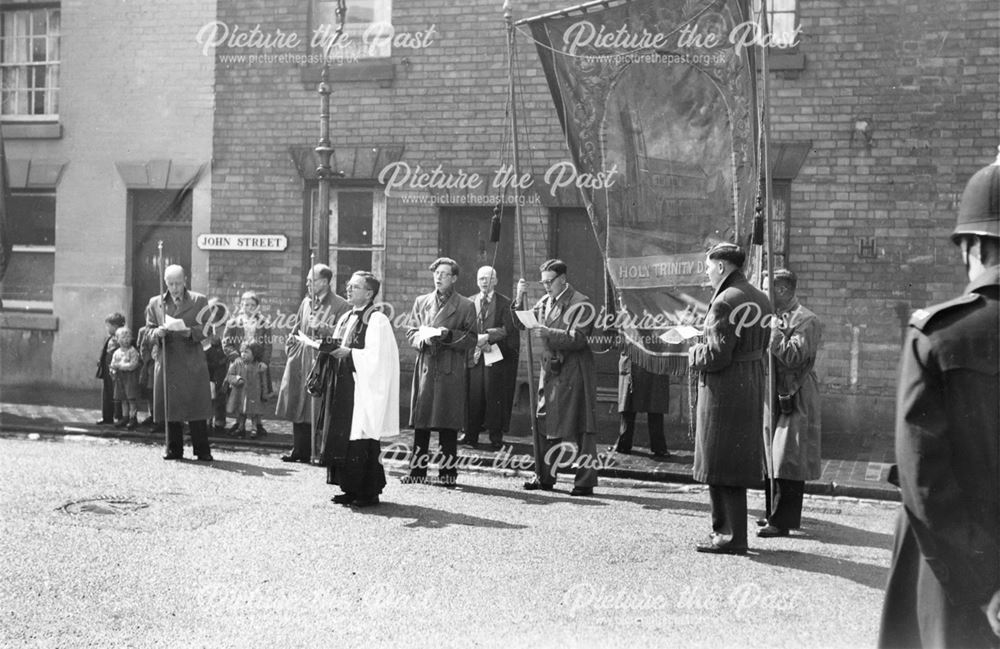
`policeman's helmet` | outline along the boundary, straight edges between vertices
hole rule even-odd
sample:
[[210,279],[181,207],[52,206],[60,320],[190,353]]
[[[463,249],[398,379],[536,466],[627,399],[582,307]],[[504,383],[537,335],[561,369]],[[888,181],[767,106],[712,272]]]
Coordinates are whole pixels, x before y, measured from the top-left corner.
[[956,226],[951,235],[951,240],[957,244],[962,235],[972,235],[1000,237],[1000,154],[997,160],[976,172],[967,183],[961,198]]

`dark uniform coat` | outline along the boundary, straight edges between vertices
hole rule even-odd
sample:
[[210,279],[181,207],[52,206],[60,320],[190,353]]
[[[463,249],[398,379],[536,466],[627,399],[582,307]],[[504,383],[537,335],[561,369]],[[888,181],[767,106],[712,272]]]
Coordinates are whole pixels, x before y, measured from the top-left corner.
[[771,313],[771,305],[766,295],[751,285],[740,271],[734,271],[720,284],[711,301],[704,328],[705,342],[694,345],[690,353],[692,370],[699,371],[693,477],[696,481],[718,486],[757,487],[761,482],[763,414],[765,395],[764,354],[768,345],[770,330],[764,316]]
[[547,438],[560,438],[565,441],[578,442],[580,434],[597,434],[596,403],[596,368],[594,358],[587,339],[593,328],[594,310],[588,297],[576,291],[568,283],[566,289],[553,303],[547,294],[534,307],[535,315],[543,325],[558,330],[543,334],[543,344],[537,413],[539,419],[543,424],[542,430]]
[[991,267],[967,287],[967,294],[949,302],[915,312],[903,348],[897,399],[896,454],[903,506],[898,523],[879,640],[880,647],[975,647],[1000,645],[980,609],[1000,587],[1000,402],[1000,350],[999,267]]
[[[155,328],[165,323],[164,315],[183,320],[189,332],[168,332],[159,353],[155,354],[153,398],[153,416],[155,422],[198,421],[212,418],[210,382],[206,358],[201,342],[205,337],[204,324],[208,316],[208,299],[203,295],[186,289],[180,302],[175,302],[169,293],[151,298],[146,308],[146,327]],[[165,350],[167,394],[166,414],[164,408],[164,348]]]
[[[306,390],[305,383],[312,368],[315,357],[315,350],[296,340],[293,336],[300,331],[314,339],[318,339],[330,333],[339,317],[350,308],[349,302],[329,290],[314,308],[309,296],[303,299],[297,314],[296,326],[289,332],[285,347],[287,359],[276,403],[276,415],[294,423],[312,422],[311,398]],[[318,330],[309,326],[311,314],[320,319],[327,326]]]
[[[520,335],[512,320],[511,299],[495,291],[484,315],[481,308],[483,297],[481,293],[472,298],[476,313],[476,334],[487,334],[489,343],[498,347],[504,359],[487,367],[475,348],[469,351],[469,401],[485,394],[483,426],[486,430],[508,431],[519,357]],[[470,412],[474,409],[470,402]]]
[[[405,334],[412,346],[418,350],[412,382],[409,425],[415,429],[462,429],[466,424],[467,392],[467,354],[476,344],[476,312],[472,301],[453,291],[448,299],[439,310],[435,292],[417,297],[410,315],[410,326]],[[418,328],[422,326],[448,329],[443,335],[424,342],[417,341]]]
[[627,353],[622,353],[619,359],[618,412],[639,412],[664,414],[669,412],[669,376],[653,373],[632,362]]
[[[775,466],[774,478],[800,481],[819,479],[822,473],[821,452],[821,404],[818,380],[814,370],[815,361],[821,343],[822,325],[815,314],[804,307],[795,299],[786,312],[779,315],[786,325],[772,332],[769,348],[774,357],[776,378],[775,403],[769,410],[768,422],[775,418],[771,460]],[[782,414],[778,402],[778,395],[791,395],[792,414]]]

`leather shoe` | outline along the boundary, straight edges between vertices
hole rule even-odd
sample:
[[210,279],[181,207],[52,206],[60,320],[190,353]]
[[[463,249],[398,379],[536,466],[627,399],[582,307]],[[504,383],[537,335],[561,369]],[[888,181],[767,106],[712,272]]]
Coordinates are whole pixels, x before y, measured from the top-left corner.
[[339,504],[347,505],[355,501],[356,498],[353,494],[343,493],[333,497],[331,500],[333,502]]
[[459,439],[457,443],[464,446],[467,446],[471,448],[477,448],[479,444],[477,440],[475,441],[467,436],[463,436],[463,437]]
[[758,530],[756,536],[763,538],[767,538],[784,537],[789,536],[789,530],[787,529],[777,527],[773,525],[768,525]]
[[719,544],[712,542],[696,545],[696,551],[702,553],[716,554],[743,555],[747,554],[749,548],[743,547],[733,546],[727,543]]
[[210,454],[204,454],[206,455],[201,455],[197,456],[197,461],[207,462],[211,462],[214,461],[214,457]]
[[300,462],[307,461],[300,457],[292,454],[281,456],[281,461],[286,462]]
[[523,484],[523,490],[533,491],[536,490],[551,491],[555,488],[553,485],[542,483],[538,481],[528,481]]
[[650,454],[652,458],[658,460],[666,460],[671,458],[672,454],[668,451],[665,451],[661,453],[654,452]]
[[377,506],[380,502],[379,498],[376,496],[369,499],[357,499],[350,503],[351,507],[362,508]]
[[113,425],[115,421],[111,420],[106,420],[102,419],[95,422],[95,425]]
[[587,487],[574,487],[570,493],[571,496],[593,496],[593,488]]
[[756,525],[759,527],[764,527],[768,525],[768,522],[766,518],[758,518],[756,521]]
[[168,453],[163,456],[164,461],[165,460],[180,460],[184,458],[181,454],[169,453]]

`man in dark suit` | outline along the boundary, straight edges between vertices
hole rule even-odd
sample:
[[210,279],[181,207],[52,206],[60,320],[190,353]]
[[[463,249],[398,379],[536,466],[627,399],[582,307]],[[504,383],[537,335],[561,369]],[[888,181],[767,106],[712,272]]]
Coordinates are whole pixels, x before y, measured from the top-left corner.
[[1000,647],[1000,417],[1000,305],[1000,157],[971,177],[960,200],[958,222],[951,239],[959,245],[970,283],[961,297],[914,312],[903,347],[897,396],[895,446],[902,501],[881,624],[879,647]]
[[[480,431],[487,430],[492,450],[501,450],[503,440],[503,431],[508,429],[519,353],[519,330],[513,325],[510,299],[496,291],[497,278],[495,270],[489,266],[482,266],[477,273],[477,284],[480,290],[473,300],[477,315],[476,322],[477,344],[470,354],[469,363],[468,420],[461,443],[473,447],[477,447]],[[498,351],[502,355],[502,359],[487,365],[487,356]]]
[[717,554],[745,554],[747,550],[747,487],[759,487],[762,455],[763,406],[765,397],[764,361],[770,335],[769,317],[773,310],[767,296],[748,282],[742,272],[746,255],[736,244],[720,242],[709,250],[706,257],[706,270],[710,283],[716,290],[710,304],[704,327],[704,341],[693,345],[689,352],[690,370],[699,373],[693,478],[709,486],[713,532],[708,542],[696,546],[696,551]]
[[454,488],[457,477],[457,431],[466,425],[467,387],[467,353],[477,345],[475,308],[471,300],[458,294],[454,289],[461,268],[453,259],[442,257],[431,263],[435,291],[415,298],[406,337],[418,353],[413,374],[409,425],[414,429],[414,446],[410,462],[410,473],[400,480],[405,484],[426,482],[427,469],[430,459],[428,450],[431,430],[439,431],[441,454],[438,485]]
[[[597,423],[596,414],[596,368],[588,337],[593,330],[595,310],[588,297],[576,291],[568,282],[567,266],[562,260],[552,259],[540,265],[541,283],[547,293],[532,308],[541,326],[531,329],[531,335],[541,342],[543,350],[536,411],[537,420],[534,443],[536,479],[523,484],[526,490],[552,490],[556,481],[557,469],[577,463],[577,468],[571,496],[590,496],[597,484],[599,459],[596,446]],[[519,306],[525,304],[527,284],[523,278],[518,281],[516,302]]]

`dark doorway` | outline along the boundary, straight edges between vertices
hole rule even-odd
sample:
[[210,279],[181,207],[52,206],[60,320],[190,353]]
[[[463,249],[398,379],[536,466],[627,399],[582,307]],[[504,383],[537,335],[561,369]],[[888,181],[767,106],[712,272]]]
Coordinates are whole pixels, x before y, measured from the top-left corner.
[[[500,243],[490,243],[492,208],[455,208],[441,208],[439,228],[440,244],[439,255],[454,258],[462,269],[455,289],[464,296],[474,296],[478,291],[476,276],[478,268],[485,265],[494,266],[498,276],[497,291],[511,298],[516,279],[514,272],[516,261],[514,254],[514,215],[512,209],[506,209],[502,214]],[[427,276],[430,285],[429,270]]]
[[131,224],[131,268],[132,300],[130,326],[136,331],[145,323],[145,308],[150,298],[160,292],[162,270],[158,268],[158,242],[163,241],[163,265],[178,264],[184,267],[190,278],[192,210],[191,193],[178,190],[129,190],[128,195],[128,212]]

